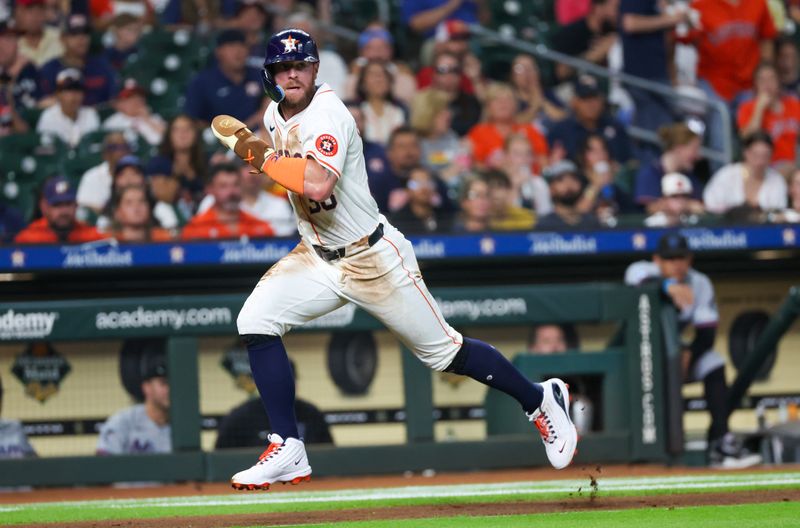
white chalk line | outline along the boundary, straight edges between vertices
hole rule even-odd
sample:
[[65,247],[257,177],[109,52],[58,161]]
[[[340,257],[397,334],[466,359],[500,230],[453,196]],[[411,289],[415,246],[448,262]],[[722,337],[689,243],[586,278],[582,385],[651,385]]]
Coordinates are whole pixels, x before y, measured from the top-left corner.
[[[587,478],[555,481],[420,486],[390,488],[338,490],[319,492],[264,493],[177,497],[36,503],[10,506],[0,506],[0,513],[33,510],[39,511],[56,508],[131,509],[154,507],[172,508],[214,506],[235,506],[259,504],[265,505],[358,502],[389,500],[440,499],[466,497],[487,497],[510,495],[576,493],[579,488],[588,493],[590,488]],[[597,478],[599,492],[620,492],[711,489],[715,488],[726,489],[741,487],[800,486],[800,473],[772,473],[768,474],[751,474],[649,477],[641,478]]]

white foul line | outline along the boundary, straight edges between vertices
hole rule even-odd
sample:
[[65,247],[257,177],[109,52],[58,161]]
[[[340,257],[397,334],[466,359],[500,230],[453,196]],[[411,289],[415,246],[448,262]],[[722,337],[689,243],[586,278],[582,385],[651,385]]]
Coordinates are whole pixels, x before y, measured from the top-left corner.
[[[426,498],[488,497],[510,495],[576,493],[580,487],[586,492],[590,491],[588,480],[574,480],[457,485],[442,485],[371,489],[339,490],[320,492],[304,492],[218,495],[183,497],[37,503],[11,506],[0,506],[0,512],[8,512],[57,508],[128,509],[151,507],[176,508],[180,507],[233,506],[260,504],[295,504],[357,502],[388,500],[408,500]],[[768,474],[744,474],[717,476],[691,476],[632,478],[597,478],[599,492],[619,492],[712,489],[728,489],[738,487],[760,487],[800,485],[800,473],[772,473]]]

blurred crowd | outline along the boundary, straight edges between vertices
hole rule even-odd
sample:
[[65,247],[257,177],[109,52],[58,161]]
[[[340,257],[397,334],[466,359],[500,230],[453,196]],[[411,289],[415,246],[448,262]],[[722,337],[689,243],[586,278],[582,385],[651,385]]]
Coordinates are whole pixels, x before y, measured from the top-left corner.
[[[310,32],[321,46],[318,83],[327,83],[347,104],[361,132],[370,187],[381,211],[406,233],[518,230],[575,230],[638,226],[658,227],[726,222],[800,222],[800,172],[796,164],[800,115],[800,60],[798,54],[800,7],[795,0],[546,0],[537,4],[537,32],[514,27],[507,20],[522,20],[519,3],[482,0],[410,0],[394,3],[388,16],[353,17],[346,2],[286,0],[0,0],[0,243],[76,243],[112,237],[127,242],[250,237],[292,236],[297,228],[285,191],[262,174],[255,174],[219,146],[207,127],[215,114],[233,114],[259,134],[267,103],[260,80],[266,38],[279,28],[296,27]],[[688,100],[591,75],[570,64],[549,62],[506,45],[487,44],[470,29],[475,24],[515,37],[509,42],[545,44],[555,51],[689,95]],[[734,138],[735,162],[725,163],[707,152],[721,152],[727,137]],[[342,38],[331,26],[354,29],[358,40]],[[727,128],[718,107],[729,110],[731,126]],[[642,139],[634,130],[649,132],[655,140]]]

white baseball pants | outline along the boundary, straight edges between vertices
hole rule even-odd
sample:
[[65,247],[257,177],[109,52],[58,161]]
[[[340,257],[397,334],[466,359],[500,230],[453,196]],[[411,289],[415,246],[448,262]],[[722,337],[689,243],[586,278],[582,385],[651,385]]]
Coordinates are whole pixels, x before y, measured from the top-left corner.
[[462,336],[446,322],[435,300],[429,292],[422,278],[412,246],[402,233],[381,218],[384,225],[384,236],[374,245],[356,249],[352,254],[331,262],[324,261],[307,242],[301,241],[295,249],[272,266],[260,280],[244,304],[237,320],[239,334],[261,334],[282,336],[294,327],[299,326],[351,302],[368,312],[381,322],[429,368],[440,371],[449,366],[462,344]]

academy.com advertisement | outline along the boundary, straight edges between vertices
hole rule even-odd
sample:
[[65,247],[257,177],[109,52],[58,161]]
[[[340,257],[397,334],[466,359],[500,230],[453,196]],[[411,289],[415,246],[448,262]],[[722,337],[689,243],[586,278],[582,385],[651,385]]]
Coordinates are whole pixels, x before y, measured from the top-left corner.
[[59,312],[45,311],[41,311],[21,313],[13,309],[9,309],[4,312],[0,313],[0,340],[45,338],[51,335],[56,321],[59,316]]
[[230,324],[234,320],[230,309],[226,307],[220,307],[180,309],[147,309],[139,305],[135,310],[102,312],[97,313],[95,321],[97,330],[112,330],[149,328],[163,328],[178,331],[185,327],[204,327]]
[[176,306],[131,304],[111,306],[107,308],[88,305],[68,307],[55,307],[51,310],[41,309],[26,310],[13,308],[0,309],[0,341],[23,340],[92,338],[109,333],[163,335],[201,330],[218,331],[230,331],[234,327],[237,311],[231,306],[220,305],[194,306],[183,304]]
[[[161,299],[151,302],[147,299],[131,299],[130,303],[101,300],[91,301],[66,301],[47,303],[22,303],[12,306],[0,304],[0,341],[31,340],[76,340],[106,337],[147,336],[182,334],[211,334],[236,332],[235,322],[245,297],[236,294],[216,297]],[[529,299],[522,295],[461,296],[450,294],[435,297],[444,316],[455,324],[462,324],[490,320],[521,321],[528,316],[530,305]],[[303,330],[341,329],[353,326],[363,329],[381,327],[379,323],[351,304],[304,325]]]

